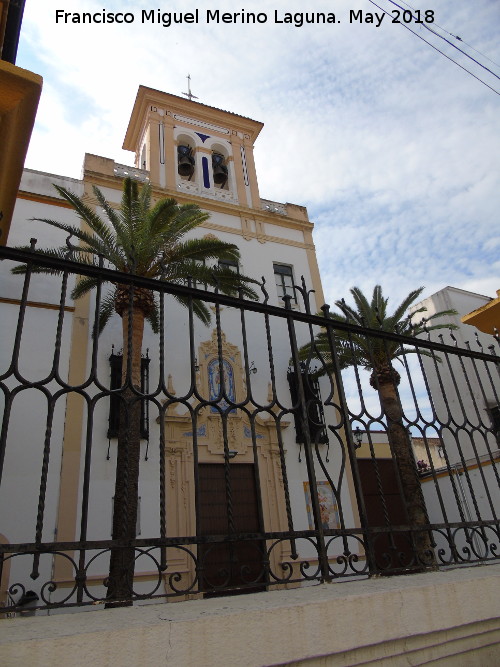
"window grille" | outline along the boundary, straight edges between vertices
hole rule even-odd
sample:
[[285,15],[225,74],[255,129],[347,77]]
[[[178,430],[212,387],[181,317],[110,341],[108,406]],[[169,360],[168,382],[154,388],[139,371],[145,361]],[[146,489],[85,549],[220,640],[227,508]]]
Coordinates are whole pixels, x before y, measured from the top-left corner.
[[500,443],[500,406],[496,405],[498,406],[493,406],[488,409],[492,425],[492,429],[495,436],[498,442]]
[[[301,370],[301,375],[307,414],[310,439],[313,443],[317,441],[322,444],[328,444],[328,439],[318,380],[309,372],[305,370]],[[295,371],[289,369],[287,376],[293,406],[299,403],[299,393],[298,378]],[[301,407],[300,404],[294,412],[294,417],[296,437],[296,442],[302,444],[305,442],[300,413]]]
[[[110,406],[107,437],[110,438],[118,437],[120,417],[120,405],[121,399],[119,393],[110,394]],[[122,385],[122,371],[123,355],[112,352],[109,358],[110,364],[110,389],[113,390],[119,389]],[[145,439],[149,439],[149,407],[147,399],[142,399],[141,404],[141,425],[140,430],[141,438]],[[150,360],[148,356],[141,358],[141,393],[148,393],[149,389],[149,366]]]

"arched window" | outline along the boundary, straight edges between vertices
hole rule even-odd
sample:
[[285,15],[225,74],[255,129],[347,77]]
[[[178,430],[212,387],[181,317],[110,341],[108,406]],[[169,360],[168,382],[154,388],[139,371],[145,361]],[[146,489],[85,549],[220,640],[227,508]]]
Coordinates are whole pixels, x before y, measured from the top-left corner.
[[212,167],[214,187],[221,189],[228,189],[228,184],[229,172],[225,155],[217,150],[213,150],[212,153]]
[[180,178],[184,181],[196,181],[195,145],[193,139],[185,135],[180,135],[177,140],[177,172]]
[[187,144],[180,144],[177,148],[177,162],[178,174],[184,179],[191,180],[194,174],[195,168],[195,160],[193,154],[193,149]]

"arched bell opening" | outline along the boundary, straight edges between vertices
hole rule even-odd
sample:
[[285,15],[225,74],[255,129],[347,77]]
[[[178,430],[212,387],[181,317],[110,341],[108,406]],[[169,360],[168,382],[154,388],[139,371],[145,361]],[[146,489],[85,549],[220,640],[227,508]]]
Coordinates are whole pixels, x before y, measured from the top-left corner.
[[227,158],[221,151],[216,148],[216,149],[212,151],[212,167],[214,187],[217,189],[223,189],[228,190],[229,188],[228,182],[229,178],[229,169],[227,163]]
[[177,148],[177,172],[181,179],[187,181],[195,181],[195,148],[193,142],[186,137],[179,137]]

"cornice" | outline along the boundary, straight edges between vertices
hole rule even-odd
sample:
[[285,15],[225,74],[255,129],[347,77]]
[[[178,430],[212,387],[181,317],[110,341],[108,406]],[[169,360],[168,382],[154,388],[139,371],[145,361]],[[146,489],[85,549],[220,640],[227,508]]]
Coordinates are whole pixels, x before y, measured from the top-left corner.
[[[61,309],[60,305],[44,302],[27,301],[23,303],[25,303],[27,307],[30,307],[42,309],[46,309],[58,311]],[[13,305],[20,305],[22,304],[21,300],[17,299],[4,297],[0,297],[0,303],[3,303]],[[63,306],[63,310],[67,312],[75,312],[75,307],[71,306]]]
[[[287,216],[281,216],[258,209],[246,207],[239,204],[233,204],[199,196],[191,193],[187,194],[174,190],[152,185],[152,198],[172,197],[179,203],[193,203],[205,210],[241,217],[248,217],[277,226],[294,229],[301,231],[311,231],[315,228],[313,222],[301,220]],[[122,180],[120,177],[104,175],[94,171],[85,171],[84,181],[103,187],[115,189],[121,189]],[[286,239],[280,239],[283,243]]]
[[42,203],[48,204],[65,208],[72,209],[72,207],[69,203],[64,200],[55,197],[50,195],[46,195],[19,190],[17,194],[17,198]]
[[167,111],[170,116],[177,114],[190,117],[216,125],[227,127],[230,131],[230,137],[234,132],[238,131],[247,136],[253,145],[263,127],[263,123],[240,115],[196,102],[167,93],[140,85],[138,90],[124,140],[123,149],[132,151],[136,151],[140,132],[151,107],[159,107]]

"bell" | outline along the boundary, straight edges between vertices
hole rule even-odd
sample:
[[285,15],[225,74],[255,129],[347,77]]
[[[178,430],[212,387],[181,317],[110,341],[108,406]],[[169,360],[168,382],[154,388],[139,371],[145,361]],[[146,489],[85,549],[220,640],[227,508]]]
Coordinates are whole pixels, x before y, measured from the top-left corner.
[[212,153],[212,163],[213,171],[214,183],[222,186],[227,181],[228,175],[228,169],[226,165],[224,165],[224,155],[217,153]]
[[186,145],[179,145],[177,149],[178,155],[178,171],[179,175],[184,176],[190,176],[193,174],[195,161],[191,154],[192,150],[190,146]]

